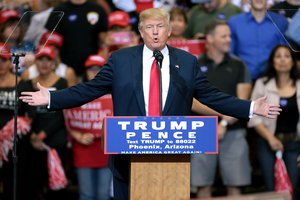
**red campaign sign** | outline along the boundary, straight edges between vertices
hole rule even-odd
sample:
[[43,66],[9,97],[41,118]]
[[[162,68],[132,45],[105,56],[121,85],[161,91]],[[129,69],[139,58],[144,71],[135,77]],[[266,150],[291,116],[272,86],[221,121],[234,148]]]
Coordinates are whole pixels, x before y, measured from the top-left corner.
[[168,42],[168,45],[184,50],[188,52],[197,57],[198,57],[205,52],[205,41],[203,40],[179,40],[177,41],[172,41]]
[[97,137],[101,137],[101,132],[103,123],[103,119],[107,116],[112,116],[113,114],[113,108],[112,99],[111,95],[106,95],[102,97],[101,97],[79,107],[64,110],[64,115],[66,126],[69,132],[71,130],[81,132],[87,132],[92,133]]

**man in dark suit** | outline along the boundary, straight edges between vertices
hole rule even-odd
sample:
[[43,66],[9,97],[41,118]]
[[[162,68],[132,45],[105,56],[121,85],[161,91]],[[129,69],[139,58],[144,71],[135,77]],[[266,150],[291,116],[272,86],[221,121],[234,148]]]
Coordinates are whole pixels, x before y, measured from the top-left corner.
[[[161,69],[162,82],[160,99],[162,107],[161,111],[162,115],[176,115],[183,116],[190,115],[193,97],[197,99],[206,105],[221,113],[235,117],[248,120],[254,114],[260,115],[272,118],[279,114],[280,108],[276,105],[270,104],[266,102],[266,97],[260,98],[253,102],[239,99],[224,93],[211,85],[200,71],[196,57],[186,52],[166,45],[167,40],[171,33],[171,29],[169,21],[169,13],[160,9],[153,8],[141,12],[140,19],[139,30],[143,39],[145,44],[120,50],[112,53],[107,63],[92,81],[63,90],[49,93],[47,89],[38,84],[39,91],[35,92],[22,92],[21,100],[31,105],[47,105],[50,109],[54,110],[78,106],[86,103],[110,92],[113,98],[114,116],[148,116],[150,110],[149,97],[154,98],[149,93],[151,68],[154,62],[153,51],[158,50],[162,53],[164,58],[162,62]],[[110,156],[110,166],[113,173],[115,199],[128,199],[129,165],[129,157],[122,155]]]

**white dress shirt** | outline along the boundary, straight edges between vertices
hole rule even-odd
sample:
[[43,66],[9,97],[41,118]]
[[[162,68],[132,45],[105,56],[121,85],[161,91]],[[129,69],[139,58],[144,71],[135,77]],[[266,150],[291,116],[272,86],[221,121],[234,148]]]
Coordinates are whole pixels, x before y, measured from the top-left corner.
[[[150,73],[153,61],[155,59],[153,56],[153,51],[149,49],[146,45],[144,45],[143,52],[143,84],[144,98],[146,114],[148,117],[148,105],[149,97],[150,77]],[[170,64],[169,51],[166,45],[165,48],[161,50],[162,55],[163,53],[164,58],[162,62],[161,74],[162,78],[162,107],[164,108],[168,92],[170,79],[170,70],[169,66]]]

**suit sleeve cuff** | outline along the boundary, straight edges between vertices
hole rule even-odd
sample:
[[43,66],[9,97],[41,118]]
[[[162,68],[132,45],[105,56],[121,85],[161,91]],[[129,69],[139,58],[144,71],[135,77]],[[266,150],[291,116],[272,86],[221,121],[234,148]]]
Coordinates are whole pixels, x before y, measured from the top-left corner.
[[254,106],[255,102],[253,101],[251,101],[250,109],[249,114],[249,118],[250,120],[253,116],[254,112]]
[[49,90],[48,92],[48,102],[47,109],[50,109],[50,105],[51,101],[50,102],[51,98],[51,94]]

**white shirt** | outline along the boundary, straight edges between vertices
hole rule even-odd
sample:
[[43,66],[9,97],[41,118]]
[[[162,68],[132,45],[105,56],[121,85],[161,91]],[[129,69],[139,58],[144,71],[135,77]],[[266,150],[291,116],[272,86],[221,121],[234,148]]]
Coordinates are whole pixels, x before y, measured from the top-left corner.
[[[145,104],[146,116],[148,116],[148,107],[149,95],[150,79],[150,75],[152,64],[154,59],[153,55],[153,51],[149,49],[146,45],[144,45],[143,52],[143,82],[144,100]],[[166,45],[165,48],[161,50],[162,55],[163,53],[164,58],[162,62],[161,74],[162,78],[162,107],[164,108],[168,92],[170,79],[170,67],[169,69],[170,64],[169,51]]]

